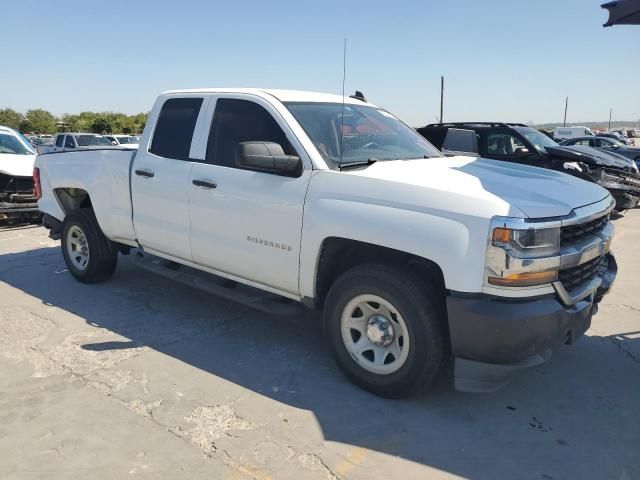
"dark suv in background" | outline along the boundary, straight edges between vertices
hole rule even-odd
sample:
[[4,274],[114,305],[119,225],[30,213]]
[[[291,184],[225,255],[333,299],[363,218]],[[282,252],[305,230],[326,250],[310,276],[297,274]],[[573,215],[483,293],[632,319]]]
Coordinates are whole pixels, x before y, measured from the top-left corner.
[[632,148],[615,139],[598,135],[594,136],[584,137],[577,137],[563,141],[559,144],[565,146],[584,145],[593,147],[602,150],[613,152],[626,157],[636,162],[636,165],[640,160],[640,148]]
[[[468,153],[486,158],[525,164],[550,169],[562,171],[599,184],[610,191],[616,201],[616,207],[618,211],[637,207],[640,197],[640,177],[636,164],[629,159],[615,153],[602,151],[588,146],[561,146],[552,139],[535,129],[522,124],[493,122],[463,122],[457,123],[431,124],[416,130],[445,154],[449,150],[458,153]],[[458,134],[462,130],[475,132],[476,137],[475,141],[448,145],[452,138],[463,138],[459,136],[447,136],[450,130]]]

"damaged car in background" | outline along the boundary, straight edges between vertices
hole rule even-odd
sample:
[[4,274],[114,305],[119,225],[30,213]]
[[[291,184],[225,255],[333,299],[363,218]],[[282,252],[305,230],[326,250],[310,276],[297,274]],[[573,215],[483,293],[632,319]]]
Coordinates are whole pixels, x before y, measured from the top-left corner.
[[[547,136],[524,124],[493,122],[460,122],[457,123],[431,124],[416,130],[424,137],[444,153],[452,152],[517,163],[561,171],[598,184],[610,191],[616,202],[615,210],[620,211],[635,208],[640,200],[640,176],[637,165],[632,160],[613,152],[609,152],[586,146],[562,146]],[[464,132],[475,133],[474,139],[468,139]]]
[[565,159],[564,168],[577,169],[586,180],[594,181],[610,191],[616,202],[616,210],[620,211],[637,207],[640,200],[640,177],[636,163],[617,153],[604,151],[588,146],[574,145],[576,146],[562,146],[549,149],[552,154]]
[[0,126],[0,223],[21,223],[27,221],[40,219],[40,213],[38,209],[36,196],[34,191],[33,170],[35,159],[37,153],[30,144],[19,132],[7,127]]

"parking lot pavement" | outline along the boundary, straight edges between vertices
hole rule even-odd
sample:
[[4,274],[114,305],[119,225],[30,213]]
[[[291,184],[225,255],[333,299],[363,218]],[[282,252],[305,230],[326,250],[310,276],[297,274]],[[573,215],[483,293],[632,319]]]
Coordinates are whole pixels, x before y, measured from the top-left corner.
[[116,274],[108,283],[88,286],[76,283],[65,269],[58,243],[48,239],[45,230],[36,226],[0,231],[0,479],[152,478],[157,479],[424,479],[428,478],[521,479],[640,479],[640,297],[636,283],[640,277],[640,210],[617,220],[614,247],[621,270],[613,293],[605,299],[588,335],[572,347],[562,347],[546,365],[529,372],[498,393],[481,395],[455,393],[446,374],[431,392],[403,401],[382,400],[356,389],[341,376],[324,348],[317,314],[309,312],[298,317],[275,317],[202,294],[136,268],[123,256]]

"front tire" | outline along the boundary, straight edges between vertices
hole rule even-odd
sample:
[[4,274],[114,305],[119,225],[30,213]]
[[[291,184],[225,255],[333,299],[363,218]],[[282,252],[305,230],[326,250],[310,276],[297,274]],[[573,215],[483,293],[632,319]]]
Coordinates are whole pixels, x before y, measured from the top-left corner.
[[377,265],[363,265],[352,268],[338,278],[329,291],[325,304],[324,317],[325,330],[335,359],[339,367],[352,382],[371,393],[388,398],[406,397],[432,384],[438,373],[446,350],[446,334],[443,302],[436,289],[418,279],[412,274],[396,267]]
[[85,208],[70,212],[65,218],[63,225],[63,231],[61,239],[62,252],[68,269],[73,276],[80,282],[89,284],[103,282],[113,274],[117,265],[117,251],[101,230],[92,209]]

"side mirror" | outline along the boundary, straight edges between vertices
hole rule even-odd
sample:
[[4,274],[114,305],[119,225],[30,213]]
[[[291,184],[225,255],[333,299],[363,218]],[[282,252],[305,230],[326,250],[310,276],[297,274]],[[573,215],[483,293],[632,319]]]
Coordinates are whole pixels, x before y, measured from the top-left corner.
[[239,143],[236,152],[235,164],[239,167],[244,168],[260,170],[273,173],[293,174],[299,170],[301,166],[301,161],[298,156],[286,155],[281,145],[273,142],[253,141]]
[[115,141],[111,141],[111,143],[113,146],[117,146],[118,145],[116,141],[114,140]]
[[514,155],[519,158],[522,158],[527,156],[528,154],[529,156],[529,150],[526,148],[525,148],[519,147],[521,148],[517,148],[514,152]]

